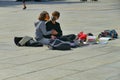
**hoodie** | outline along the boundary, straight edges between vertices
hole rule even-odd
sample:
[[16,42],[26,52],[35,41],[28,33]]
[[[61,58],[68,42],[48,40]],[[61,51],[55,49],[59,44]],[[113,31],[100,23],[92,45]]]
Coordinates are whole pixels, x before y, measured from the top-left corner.
[[36,22],[35,23],[35,28],[36,26],[35,35],[35,39],[38,40],[42,40],[40,39],[44,38],[44,35],[50,35],[51,33],[51,31],[47,31],[46,28],[46,21],[38,21]]

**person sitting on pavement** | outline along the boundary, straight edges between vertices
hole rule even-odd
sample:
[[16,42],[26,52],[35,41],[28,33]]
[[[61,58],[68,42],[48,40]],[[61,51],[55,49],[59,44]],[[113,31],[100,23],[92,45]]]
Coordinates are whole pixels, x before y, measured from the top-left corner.
[[55,38],[65,41],[73,41],[76,37],[76,35],[72,34],[67,35],[63,35],[63,31],[61,30],[60,23],[55,21],[58,20],[60,16],[60,12],[56,11],[55,10],[52,14],[51,20],[46,23],[46,27],[47,31],[49,31],[53,29],[57,31],[59,33],[56,35],[50,35],[52,34],[44,36],[47,38],[52,38],[50,37]]
[[59,33],[57,31],[53,29],[49,31],[46,30],[46,21],[48,21],[50,17],[49,16],[48,12],[46,11],[44,11],[40,13],[39,17],[37,22],[35,22],[36,31],[35,32],[35,37],[36,41],[37,41],[45,45],[48,45],[50,43],[50,39],[44,37],[44,35],[56,35]]

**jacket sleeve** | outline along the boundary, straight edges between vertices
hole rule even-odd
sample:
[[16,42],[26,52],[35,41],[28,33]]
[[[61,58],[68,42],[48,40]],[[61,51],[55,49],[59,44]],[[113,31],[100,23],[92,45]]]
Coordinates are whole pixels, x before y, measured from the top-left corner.
[[51,31],[47,31],[46,28],[46,24],[42,22],[43,23],[39,24],[39,26],[43,34],[43,35],[47,35],[51,34]]
[[63,33],[61,29],[60,24],[57,25],[59,25],[58,28],[59,28],[58,31],[58,35],[56,36],[60,37],[64,34]]

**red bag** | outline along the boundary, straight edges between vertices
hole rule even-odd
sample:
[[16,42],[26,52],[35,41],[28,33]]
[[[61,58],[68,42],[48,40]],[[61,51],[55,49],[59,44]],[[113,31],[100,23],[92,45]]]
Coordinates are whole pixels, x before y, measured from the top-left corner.
[[80,32],[77,36],[77,39],[84,41],[86,41],[87,37],[87,34],[83,33],[84,32]]

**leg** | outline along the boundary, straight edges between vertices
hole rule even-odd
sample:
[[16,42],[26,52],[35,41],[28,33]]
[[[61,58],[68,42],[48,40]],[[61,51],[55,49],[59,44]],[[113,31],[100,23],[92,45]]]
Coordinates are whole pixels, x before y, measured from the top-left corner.
[[70,35],[65,35],[61,37],[60,36],[60,40],[66,41],[70,41],[70,42],[76,39],[76,35],[74,34],[68,34]]
[[25,2],[25,0],[23,0],[23,9],[26,9],[27,8]]
[[39,42],[43,44],[44,45],[48,45],[50,43],[50,39],[44,38],[39,41]]

